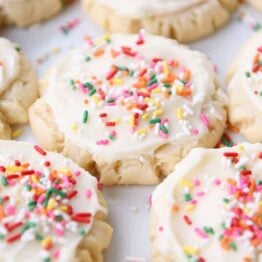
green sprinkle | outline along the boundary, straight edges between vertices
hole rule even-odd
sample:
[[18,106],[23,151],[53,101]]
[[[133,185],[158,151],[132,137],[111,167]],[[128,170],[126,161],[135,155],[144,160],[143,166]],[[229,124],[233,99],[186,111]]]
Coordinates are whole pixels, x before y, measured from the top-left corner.
[[164,83],[164,87],[169,88],[172,86],[170,83]]
[[51,258],[49,257],[47,258],[46,258],[42,261],[45,262],[51,262]]
[[72,79],[70,80],[69,81],[70,86],[71,84],[72,89],[76,89],[75,81]]
[[82,123],[87,123],[88,117],[88,112],[86,109],[83,114],[82,121]]
[[134,70],[130,70],[129,72],[129,76],[133,77],[134,73]]
[[223,202],[228,203],[229,203],[229,199],[225,198],[223,198]]
[[62,192],[62,191],[55,188],[51,188],[52,193],[55,193],[53,194],[58,195],[62,197],[63,198],[67,197],[66,196],[66,193]]
[[258,23],[256,23],[256,24],[253,29],[255,30],[253,31],[258,31],[262,28],[262,24]]
[[258,185],[262,185],[262,180],[259,180],[258,183]]
[[25,185],[27,186],[25,186],[27,191],[31,191],[32,187],[28,184]]
[[86,62],[89,62],[91,59],[90,55],[89,57],[88,55],[85,59]]
[[5,237],[3,234],[0,234],[0,240],[3,240]]
[[153,118],[155,119],[151,119],[149,122],[150,124],[154,124],[162,122],[161,121],[161,119],[159,118]]
[[250,72],[246,72],[245,74],[247,78],[250,78],[251,76]]
[[83,229],[79,229],[79,234],[82,236],[86,234],[86,231]]
[[95,88],[91,90],[90,89],[89,96],[93,96],[97,91]]
[[3,186],[7,186],[8,184],[7,180],[5,176],[1,176],[1,182]]
[[187,201],[187,202],[192,200],[192,198],[190,194],[189,193],[185,193],[184,196],[185,201]]
[[15,49],[17,52],[21,52],[21,48],[19,47],[15,47]]
[[206,227],[206,226],[202,229],[208,234],[209,234],[213,235],[214,233],[214,231],[212,227]]
[[57,215],[56,217],[55,215],[55,220],[60,222],[64,220],[64,219],[62,215]]
[[41,234],[37,233],[35,235],[35,239],[38,241],[42,241],[44,238]]
[[31,201],[28,203],[28,207],[30,211],[33,211],[37,204],[37,202],[35,201]]
[[228,245],[235,251],[237,251],[237,247],[235,243],[233,242],[232,242]]
[[22,233],[23,233],[27,230],[31,228],[36,226],[36,224],[32,222],[28,221],[30,222],[26,222],[24,226],[22,228]]
[[246,166],[242,165],[240,168],[240,170],[246,170]]
[[225,223],[223,222],[221,225],[224,230],[226,227]]
[[160,127],[160,131],[161,130],[166,134],[168,134],[168,129],[163,125],[161,125]]
[[84,82],[84,87],[90,89],[88,90],[93,90],[94,88],[94,87],[91,83],[87,82],[85,84]]
[[105,101],[108,103],[112,103],[116,101],[112,98],[110,98]]
[[128,71],[128,68],[124,66],[117,66],[117,69],[121,71]]

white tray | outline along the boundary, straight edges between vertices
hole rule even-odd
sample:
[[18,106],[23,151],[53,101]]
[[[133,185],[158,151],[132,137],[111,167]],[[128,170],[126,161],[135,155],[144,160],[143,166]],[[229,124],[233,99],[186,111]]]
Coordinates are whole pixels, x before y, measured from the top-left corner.
[[[105,262],[121,262],[125,261],[134,262],[141,262],[150,261],[150,251],[148,235],[149,215],[149,204],[148,200],[154,188],[153,186],[149,187],[137,186],[121,187],[116,187],[104,188],[103,192],[109,204],[110,211],[109,220],[114,229],[113,239],[110,248],[106,251],[105,258]],[[37,70],[40,76],[50,66],[55,59],[70,48],[82,42],[84,34],[94,37],[101,35],[102,31],[88,19],[80,9],[79,5],[75,4],[60,15],[53,19],[43,24],[32,27],[28,29],[20,29],[12,28],[0,31],[0,35],[7,37],[16,42],[18,42]],[[219,78],[224,89],[224,80],[226,72],[236,53],[242,42],[250,36],[253,31],[249,26],[250,22],[239,21],[237,12],[232,22],[212,36],[192,44],[190,46],[209,55],[218,68]],[[66,35],[62,33],[60,27],[75,19],[80,19],[80,23]],[[29,127],[25,127],[22,136],[18,139],[37,143]],[[255,19],[262,22],[262,15],[252,10],[248,10],[250,16],[245,15],[245,20]],[[37,61],[39,59],[45,60],[41,65]],[[244,8],[245,12],[248,9]],[[59,48],[61,51],[57,52]]]

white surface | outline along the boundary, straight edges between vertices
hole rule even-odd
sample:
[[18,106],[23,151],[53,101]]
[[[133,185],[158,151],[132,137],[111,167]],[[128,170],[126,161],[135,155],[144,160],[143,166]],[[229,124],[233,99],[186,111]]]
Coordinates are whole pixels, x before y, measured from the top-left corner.
[[[110,212],[110,222],[114,229],[114,234],[111,246],[106,253],[106,262],[141,262],[150,261],[150,252],[148,236],[149,214],[148,203],[148,199],[155,187],[139,187],[131,186],[129,187],[117,187],[105,188],[103,192],[109,204]],[[83,13],[78,5],[75,5],[56,18],[43,24],[27,29],[19,29],[11,28],[0,32],[0,35],[7,37],[16,42],[18,42],[33,64],[37,68],[39,75],[42,75],[51,63],[60,55],[72,46],[82,42],[84,34],[94,37],[101,35],[102,31],[89,20]],[[231,23],[212,36],[200,41],[194,43],[190,45],[193,48],[204,52],[209,55],[218,68],[219,77],[224,88],[224,81],[225,74],[237,51],[241,44],[251,35],[252,31],[246,23],[238,21],[235,17]],[[80,24],[67,35],[63,35],[59,27],[76,18],[81,18]],[[29,127],[25,127],[22,136],[18,139],[36,142],[31,132]],[[42,65],[38,65],[36,61],[39,57],[43,57],[47,53],[51,54]],[[262,15],[251,10],[252,15],[262,22]],[[53,48],[62,48],[59,54],[52,52]]]

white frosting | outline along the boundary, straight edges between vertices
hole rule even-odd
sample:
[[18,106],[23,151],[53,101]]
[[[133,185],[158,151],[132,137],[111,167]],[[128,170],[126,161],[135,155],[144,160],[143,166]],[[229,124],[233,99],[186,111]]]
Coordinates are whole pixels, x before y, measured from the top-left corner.
[[[175,41],[164,38],[145,34],[143,45],[135,45],[139,36],[115,34],[110,37],[112,43],[106,44],[100,39],[100,44],[92,48],[88,47],[77,49],[71,52],[58,62],[48,73],[48,87],[43,99],[52,107],[56,122],[59,128],[72,143],[92,153],[95,160],[110,161],[139,156],[137,154],[151,154],[157,148],[167,143],[181,144],[188,143],[193,145],[202,137],[206,135],[209,130],[200,120],[200,114],[205,113],[211,122],[218,121],[222,119],[221,112],[225,104],[223,94],[219,95],[219,103],[213,100],[216,93],[216,77],[211,63],[204,55],[177,44]],[[162,92],[166,90],[163,84],[159,85],[159,92],[152,95],[153,100],[163,111],[161,119],[167,118],[169,122],[169,136],[165,139],[155,134],[154,129],[148,128],[150,119],[156,110],[149,112],[149,119],[141,120],[135,136],[131,131],[129,118],[137,111],[128,110],[120,104],[122,100],[118,99],[116,106],[109,106],[103,101],[96,102],[100,97],[97,91],[93,97],[72,88],[69,84],[69,80],[79,80],[84,83],[92,81],[92,75],[101,80],[100,84],[94,86],[103,90],[107,98],[121,94],[124,89],[134,93],[139,92],[133,85],[137,77],[123,77],[116,75],[113,79],[124,79],[122,83],[116,84],[110,87],[109,82],[105,79],[113,64],[119,66],[124,66],[137,72],[142,70],[154,58],[161,58],[166,61],[177,60],[180,65],[177,70],[185,67],[191,71],[190,87],[192,91],[192,98],[186,98],[176,94],[182,84],[178,81],[169,87],[172,94],[169,98],[165,99]],[[121,54],[113,58],[110,50],[119,50],[122,46],[128,46],[135,50],[140,59]],[[96,144],[98,140],[108,138],[108,133],[113,130],[117,132],[116,139],[105,146]],[[115,127],[105,127],[99,115],[105,111],[108,115],[107,121],[119,121]],[[82,115],[85,110],[89,110],[87,123],[82,123]],[[97,57],[91,55],[104,46],[104,54]],[[147,133],[145,138],[137,133],[142,129],[147,129]],[[122,98],[126,104],[134,102],[134,98]],[[182,110],[183,120],[177,117],[177,110]],[[165,73],[159,73],[156,78],[161,79],[165,78]],[[139,101],[143,104],[146,99],[140,96]],[[183,72],[177,71],[177,75],[183,78]],[[85,57],[92,57],[89,62],[85,61]],[[150,108],[155,107],[153,103],[149,102]],[[141,88],[142,92],[147,92],[145,88]],[[88,99],[88,104],[83,102]],[[154,70],[149,68],[149,72]],[[163,67],[159,64],[158,68]]]
[[[233,77],[229,85],[229,89],[235,88],[239,90],[239,84],[238,86],[239,81],[241,82],[245,93],[248,99],[262,112],[262,71],[255,72],[257,73],[252,72],[254,58],[258,52],[257,49],[262,46],[262,32],[257,32],[251,40],[247,42],[241,50],[241,52],[239,55],[239,59],[236,72]],[[260,61],[262,61],[262,51],[260,54]],[[256,95],[254,94],[255,90],[257,93]],[[249,74],[249,76],[246,75]]]
[[20,71],[20,56],[13,43],[6,39],[0,37],[0,95],[5,91],[13,80],[19,75]]
[[[67,262],[76,261],[75,251],[77,246],[83,238],[78,232],[81,227],[87,234],[92,225],[93,217],[91,217],[91,223],[87,224],[73,222],[69,222],[64,230],[64,236],[59,236],[54,232],[55,225],[59,226],[52,217],[48,222],[45,217],[35,214],[27,219],[23,215],[25,210],[28,210],[28,200],[32,199],[31,192],[28,191],[25,186],[28,182],[30,176],[25,176],[22,180],[18,181],[15,186],[4,186],[0,182],[0,199],[7,195],[11,198],[4,206],[8,209],[7,205],[11,205],[15,206],[15,215],[7,215],[2,219],[0,219],[0,234],[6,233],[5,222],[12,224],[21,220],[23,223],[35,221],[37,226],[27,230],[23,235],[21,239],[8,244],[5,239],[0,241],[0,261],[12,262],[17,261],[25,262],[34,261],[42,261],[51,256],[51,261],[60,261]],[[55,153],[49,153],[45,156],[40,155],[31,145],[24,143],[16,142],[0,141],[0,166],[13,166],[16,159],[23,163],[30,163],[30,169],[36,170],[44,173],[47,180],[52,170],[60,170],[60,178],[65,170],[69,170],[73,173],[77,171],[81,172],[80,176],[75,177],[77,182],[73,188],[78,191],[77,195],[68,201],[72,205],[74,214],[80,212],[89,212],[93,215],[99,210],[106,212],[103,207],[99,204],[96,191],[97,185],[97,180],[71,161]],[[40,233],[44,236],[52,236],[54,245],[50,251],[43,250],[41,241],[35,241],[35,232]],[[0,171],[1,182],[3,177],[17,172],[11,171],[4,173]],[[21,231],[21,226],[7,235],[11,236]],[[43,167],[44,161],[49,161],[51,164],[50,168]],[[89,198],[85,197],[88,189],[93,195]],[[59,249],[60,255],[55,259],[52,258]],[[45,182],[43,177],[42,184],[44,189],[49,182]],[[58,212],[57,208],[47,210]],[[71,191],[73,187],[68,187],[67,190]],[[66,215],[62,210],[60,214]],[[68,193],[64,188],[62,191]]]
[[119,14],[125,16],[137,18],[154,15],[159,15],[169,13],[179,12],[184,10],[189,9],[197,5],[206,1],[207,0],[98,0],[99,3],[106,5],[111,8]]
[[[237,147],[220,149],[194,149],[182,162],[177,165],[176,171],[169,175],[165,181],[157,187],[152,196],[152,211],[157,220],[156,237],[156,247],[162,254],[170,257],[175,261],[197,261],[201,256],[206,261],[218,262],[243,261],[244,257],[249,257],[252,262],[260,262],[262,258],[262,247],[261,243],[255,248],[247,243],[249,238],[242,235],[235,241],[236,245],[236,251],[232,250],[228,251],[222,248],[219,241],[219,236],[223,234],[221,223],[225,222],[227,226],[233,213],[229,211],[232,206],[240,207],[248,214],[255,214],[261,204],[262,191],[257,192],[253,200],[246,205],[240,204],[228,194],[228,178],[239,180],[240,165],[245,165],[252,170],[251,178],[257,182],[262,179],[262,159],[258,159],[257,154],[262,153],[262,144],[244,144]],[[199,228],[203,231],[203,226],[212,227],[215,232],[206,238],[201,238],[195,231],[195,227]],[[238,164],[232,164],[230,159],[223,156],[223,152],[238,152],[240,156]],[[193,201],[198,201],[192,210],[186,212],[186,207],[192,202],[186,202],[183,195],[189,191]],[[184,251],[185,246],[198,250],[195,257],[188,259]],[[192,224],[188,225],[184,220],[184,214],[191,220]],[[229,205],[223,202],[224,197],[230,199]],[[174,206],[178,207],[179,211],[174,211]],[[205,196],[201,196],[201,192],[205,192]],[[198,179],[200,185],[195,184]],[[246,235],[251,233],[245,230]]]

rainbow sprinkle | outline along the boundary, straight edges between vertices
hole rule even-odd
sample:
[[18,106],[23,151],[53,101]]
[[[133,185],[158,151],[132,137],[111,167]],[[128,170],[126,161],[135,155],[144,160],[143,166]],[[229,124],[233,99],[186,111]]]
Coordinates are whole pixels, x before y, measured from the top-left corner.
[[[0,196],[0,245],[11,245],[17,242],[24,242],[37,241],[42,248],[41,255],[44,261],[50,261],[59,259],[59,247],[63,242],[65,234],[69,232],[82,236],[86,234],[86,225],[92,223],[93,218],[93,214],[87,211],[75,211],[72,203],[79,194],[77,190],[78,182],[77,177],[82,176],[80,171],[73,171],[66,167],[54,168],[53,163],[48,160],[48,153],[37,145],[33,147],[42,159],[42,167],[35,169],[31,163],[17,159],[13,161],[5,161],[6,165],[0,160],[0,187],[7,190],[2,190]],[[93,193],[91,188],[87,188],[84,196],[88,199],[92,198]],[[15,189],[21,193],[17,198],[7,192],[11,192]],[[19,198],[22,198],[24,202],[22,204]],[[83,208],[86,204],[81,208],[86,210],[89,208]],[[25,160],[25,157],[20,158]]]

